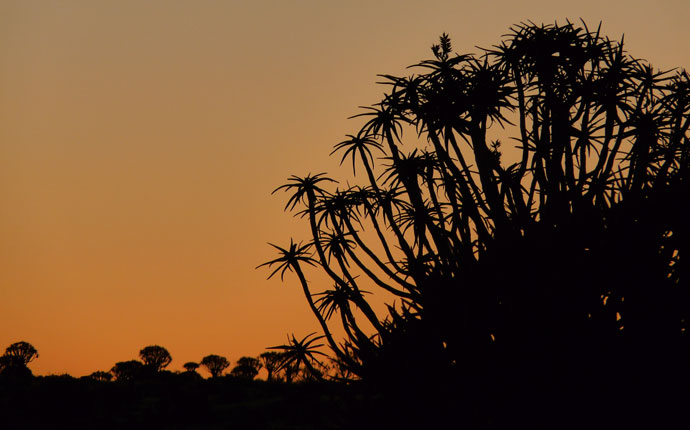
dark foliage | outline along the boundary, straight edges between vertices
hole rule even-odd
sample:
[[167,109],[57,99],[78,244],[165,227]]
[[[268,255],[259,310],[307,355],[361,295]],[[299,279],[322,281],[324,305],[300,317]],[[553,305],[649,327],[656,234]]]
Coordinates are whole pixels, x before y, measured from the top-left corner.
[[14,360],[24,365],[28,365],[28,363],[32,361],[39,356],[37,351],[31,344],[27,342],[21,341],[12,344],[6,348],[4,356],[10,357]]
[[318,369],[319,363],[317,356],[327,356],[318,350],[324,344],[313,344],[324,336],[313,337],[313,333],[298,341],[294,335],[288,338],[288,343],[283,345],[271,347],[268,349],[278,349],[282,351],[280,354],[281,360],[277,370],[283,371],[288,382],[292,380],[297,372],[302,368],[304,369],[308,378],[312,378],[318,380],[323,380],[323,373]]
[[230,365],[226,357],[220,356],[213,354],[211,354],[206,356],[201,360],[200,365],[206,368],[211,374],[213,378],[219,377]]
[[130,360],[129,361],[117,362],[110,371],[117,381],[131,381],[141,379],[145,372],[144,365],[140,362],[136,360]]
[[77,379],[68,375],[40,376],[21,383],[10,383],[0,380],[0,427],[4,429],[57,429],[225,429],[229,428],[252,429],[335,429],[370,428],[365,418],[373,415],[373,409],[380,401],[366,397],[352,389],[338,384],[298,384],[270,383],[263,381],[248,381],[230,377],[221,377],[208,379],[190,378],[185,373],[169,374],[146,380],[102,382],[88,377]]
[[108,372],[102,371],[96,371],[92,373],[87,377],[96,381],[101,381],[106,382],[112,380],[113,376],[113,374]]
[[[409,77],[381,76],[388,89],[381,101],[358,115],[366,123],[334,149],[363,168],[362,184],[327,190],[334,181],[323,174],[292,177],[279,189],[292,193],[286,206],[308,221],[312,235],[308,242],[277,248],[281,256],[266,265],[276,266],[271,276],[293,270],[337,360],[356,378],[409,402],[410,407],[446,405],[443,412],[479,426],[507,427],[520,420],[581,419],[589,423],[602,412],[612,423],[647,412],[658,417],[678,416],[680,402],[688,400],[690,290],[680,257],[687,252],[690,185],[690,78],[685,71],[659,71],[623,51],[623,45],[585,27],[568,25],[518,25],[499,45],[478,55],[453,55],[447,34],[432,49],[434,57],[412,66],[420,73]],[[302,269],[307,265],[316,266],[333,279],[334,288],[315,294]],[[363,288],[379,290],[393,298],[383,318],[374,311]],[[340,324],[346,336],[341,343],[332,335],[333,320]],[[506,148],[497,135],[508,134],[517,147]],[[382,155],[378,166],[373,153]]]
[[187,373],[188,372],[196,372],[196,368],[197,370],[200,366],[200,364],[195,362],[188,362],[183,365],[183,366]]
[[171,363],[172,357],[166,348],[156,345],[144,347],[139,353],[139,355],[145,366],[149,367],[152,371],[157,372],[161,371]]
[[259,355],[259,358],[263,367],[267,372],[267,381],[273,381],[276,375],[279,370],[283,357],[281,353],[272,351],[267,351]]
[[0,358],[0,380],[15,381],[25,380],[34,376],[28,366],[30,362],[39,357],[37,350],[29,342],[21,341],[12,344],[6,348],[5,353]]
[[262,366],[261,362],[258,358],[250,357],[240,357],[237,362],[235,367],[231,371],[231,376],[242,379],[251,380],[255,378],[258,374]]

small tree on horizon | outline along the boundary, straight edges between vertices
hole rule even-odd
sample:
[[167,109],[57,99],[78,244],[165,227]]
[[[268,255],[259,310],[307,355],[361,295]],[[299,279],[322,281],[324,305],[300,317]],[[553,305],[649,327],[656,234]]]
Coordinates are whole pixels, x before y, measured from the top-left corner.
[[139,355],[145,365],[154,371],[159,372],[169,365],[172,361],[172,357],[166,348],[156,345],[151,345],[140,350]]
[[18,363],[22,363],[25,367],[29,363],[40,356],[37,351],[30,343],[24,341],[20,341],[12,344],[7,347],[4,355],[10,357]]
[[236,378],[250,380],[254,379],[259,372],[262,367],[262,362],[258,358],[243,356],[237,360],[236,365],[231,371],[231,375]]
[[323,380],[323,374],[320,369],[324,366],[319,362],[318,356],[328,357],[318,349],[324,345],[314,343],[325,336],[320,336],[312,337],[316,333],[311,333],[298,341],[294,335],[288,336],[288,343],[281,345],[268,348],[279,350],[282,358],[280,365],[278,369],[285,372],[287,382],[290,382],[301,370],[305,379]]
[[219,377],[230,365],[226,357],[221,356],[212,354],[206,356],[200,361],[200,365],[206,368],[213,378]]
[[29,343],[24,341],[20,341],[12,344],[7,347],[4,354],[0,358],[0,374],[9,375],[20,378],[31,377],[33,374],[28,367],[28,364],[35,359],[39,357],[39,355],[35,347]]
[[197,370],[200,366],[200,364],[195,362],[188,362],[183,365],[183,367],[186,372],[196,372],[196,368]]
[[280,367],[281,362],[283,358],[282,354],[278,352],[272,351],[267,351],[260,354],[259,357],[263,366],[267,372],[267,381],[272,381]]

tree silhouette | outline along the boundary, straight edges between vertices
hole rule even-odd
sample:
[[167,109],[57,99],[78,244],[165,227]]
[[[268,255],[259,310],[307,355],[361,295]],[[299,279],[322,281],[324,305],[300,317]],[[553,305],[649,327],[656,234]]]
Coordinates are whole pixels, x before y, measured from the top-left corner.
[[[334,147],[344,161],[351,156],[353,171],[360,162],[365,173],[344,189],[326,190],[322,185],[335,182],[323,174],[291,177],[278,189],[292,193],[285,208],[307,219],[312,235],[307,243],[278,249],[282,256],[265,264],[279,266],[271,273],[293,271],[336,359],[355,377],[380,382],[379,386],[401,386],[400,375],[406,375],[405,387],[419,387],[443,373],[477,398],[522,390],[544,393],[558,385],[563,392],[582,392],[584,385],[634,387],[639,394],[647,384],[669,383],[685,371],[690,360],[690,290],[680,258],[688,244],[690,148],[690,77],[686,71],[659,71],[623,51],[623,45],[583,25],[517,25],[500,44],[477,55],[454,55],[447,34],[432,48],[433,58],[412,66],[420,73],[407,77],[380,75],[387,89],[381,101],[355,116],[364,122],[359,131]],[[333,280],[333,290],[312,293],[302,263],[320,268]],[[363,296],[363,287],[388,297],[387,313],[377,314]],[[332,336],[332,321],[340,322],[346,337],[341,343]],[[512,149],[501,142],[507,138],[517,143]],[[372,154],[383,153],[378,166]],[[663,370],[663,378],[649,376]]]
[[250,357],[241,357],[237,362],[235,367],[231,371],[231,375],[237,378],[251,380],[255,378],[262,366],[261,362],[258,358]]
[[206,368],[211,374],[213,378],[220,376],[223,372],[230,364],[227,359],[228,358],[221,356],[212,354],[206,356],[201,360],[200,365]]
[[113,375],[117,381],[132,381],[140,378],[144,371],[144,364],[139,361],[135,360],[128,360],[130,361],[117,362],[110,371]]
[[199,363],[193,362],[188,362],[184,364],[183,367],[186,371],[187,372],[195,372],[198,367],[199,369]]
[[37,350],[28,342],[21,341],[9,345],[6,349],[4,355],[0,356],[0,374],[12,378],[20,378],[31,377],[32,373],[28,366],[29,363],[39,356]]
[[39,356],[37,350],[28,342],[21,341],[12,344],[6,348],[5,352],[5,356],[11,357],[19,363],[25,366]]
[[281,362],[283,358],[281,353],[272,351],[267,351],[260,354],[259,358],[263,367],[267,372],[267,380],[272,381],[279,370]]
[[145,365],[154,371],[159,372],[169,365],[172,360],[170,353],[163,347],[156,345],[148,346],[140,350],[139,355]]

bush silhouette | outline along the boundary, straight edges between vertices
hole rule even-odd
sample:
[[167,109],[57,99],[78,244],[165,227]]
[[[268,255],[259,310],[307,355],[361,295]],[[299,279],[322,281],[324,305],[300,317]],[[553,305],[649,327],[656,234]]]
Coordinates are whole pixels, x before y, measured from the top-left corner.
[[[554,401],[554,391],[576,397],[590,389],[607,402],[618,392],[650,400],[644,390],[656,387],[665,392],[685,378],[690,360],[690,290],[680,257],[688,247],[690,80],[686,71],[660,71],[624,52],[623,45],[585,27],[566,25],[518,24],[500,44],[477,55],[453,55],[450,38],[444,34],[432,48],[433,58],[416,64],[412,77],[380,76],[387,89],[381,101],[355,116],[365,121],[359,131],[334,147],[344,162],[351,158],[355,184],[339,188],[324,173],[293,176],[277,190],[291,193],[285,208],[306,219],[312,232],[308,242],[276,246],[280,256],[266,264],[276,273],[294,272],[335,357],[353,377],[408,393],[426,386],[462,386],[461,394],[472,404],[525,404]],[[312,292],[304,269],[315,265],[333,280],[333,289]],[[389,297],[386,314],[376,314],[363,289],[374,289]],[[346,337],[342,342],[333,336],[332,321],[341,325]],[[500,141],[507,136],[514,148]]]

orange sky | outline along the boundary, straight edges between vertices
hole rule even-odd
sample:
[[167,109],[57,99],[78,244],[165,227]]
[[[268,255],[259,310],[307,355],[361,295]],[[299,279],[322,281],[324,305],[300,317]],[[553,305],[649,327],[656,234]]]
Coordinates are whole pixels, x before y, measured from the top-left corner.
[[269,271],[253,268],[274,256],[266,241],[281,244],[306,237],[305,225],[282,212],[285,196],[269,194],[290,175],[324,171],[345,179],[349,171],[327,155],[345,134],[355,131],[358,123],[346,120],[361,105],[377,101],[381,91],[375,84],[377,73],[410,74],[404,67],[430,55],[429,47],[443,31],[450,33],[458,53],[497,43],[511,24],[530,19],[536,22],[584,18],[592,27],[602,20],[604,34],[617,39],[624,33],[628,52],[661,67],[690,66],[690,4],[687,0],[559,2],[549,1],[210,1],[4,1],[0,1],[0,349],[22,339],[35,345],[41,357],[30,365],[35,374],[68,373],[77,376],[111,368],[116,361],[135,359],[140,348],[152,344],[164,345],[173,355],[172,370],[214,352],[234,361],[242,355],[258,355],[265,347],[283,343],[288,332],[301,336],[318,329],[295,279],[265,281]]

